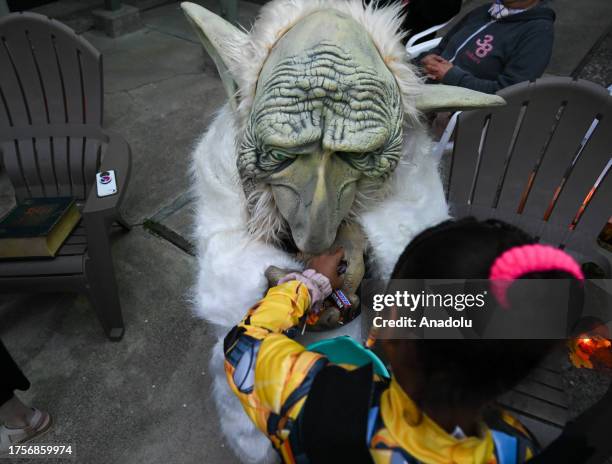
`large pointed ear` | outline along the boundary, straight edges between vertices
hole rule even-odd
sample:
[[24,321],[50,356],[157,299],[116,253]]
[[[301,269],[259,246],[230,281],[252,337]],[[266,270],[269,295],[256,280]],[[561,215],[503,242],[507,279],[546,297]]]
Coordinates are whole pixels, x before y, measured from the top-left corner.
[[419,110],[423,112],[440,111],[452,111],[467,110],[488,107],[500,106],[505,105],[505,100],[499,96],[475,91],[461,87],[438,84],[424,84],[422,94],[417,97],[416,105]]
[[214,61],[229,99],[232,108],[236,109],[238,105],[237,98],[237,86],[236,81],[229,71],[232,60],[231,47],[242,42],[246,34],[234,26],[217,15],[202,7],[196,4],[188,2],[182,2],[181,7],[189,20],[194,27],[198,36],[206,51]]

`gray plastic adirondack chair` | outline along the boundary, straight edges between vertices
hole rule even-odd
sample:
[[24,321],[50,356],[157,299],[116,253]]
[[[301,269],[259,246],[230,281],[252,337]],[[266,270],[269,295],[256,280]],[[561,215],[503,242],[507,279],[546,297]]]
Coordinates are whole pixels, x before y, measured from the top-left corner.
[[[594,262],[610,277],[610,254],[598,245],[597,238],[612,214],[612,172],[610,168],[612,152],[612,98],[605,89],[587,81],[558,77],[550,77],[515,85],[499,92],[507,101],[507,106],[462,113],[458,116],[448,182],[446,186],[447,196],[454,217],[474,216],[480,219],[496,218],[521,227],[542,242],[565,248],[582,263]],[[548,363],[533,373],[532,377],[503,398],[502,404],[517,414],[545,446],[558,435],[567,419],[567,401],[563,392],[559,367]]]
[[[130,173],[131,153],[128,144],[120,137],[103,130],[103,79],[101,55],[92,45],[59,22],[34,13],[14,13],[0,19],[0,149],[7,174],[14,188],[17,202],[33,197],[73,196],[81,209],[82,220],[52,259],[0,260],[0,291],[7,292],[77,291],[87,294],[108,337],[116,341],[123,336],[124,327],[111,254],[109,235],[115,222],[128,229],[118,210],[126,190]],[[95,185],[96,172],[115,170],[118,193],[99,199]]]

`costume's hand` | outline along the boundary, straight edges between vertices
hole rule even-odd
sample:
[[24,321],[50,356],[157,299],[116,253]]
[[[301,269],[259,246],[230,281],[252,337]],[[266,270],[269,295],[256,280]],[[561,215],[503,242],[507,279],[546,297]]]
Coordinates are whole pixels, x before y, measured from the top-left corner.
[[430,55],[432,58],[424,67],[427,77],[433,80],[438,81],[442,81],[447,72],[453,67],[453,64],[446,60],[436,55]]
[[302,272],[297,269],[288,269],[280,268],[272,265],[267,268],[265,272],[265,276],[268,282],[270,288],[277,286],[279,281],[287,275],[296,272]]
[[[364,251],[366,244],[366,238],[358,224],[347,222],[343,222],[338,231],[334,245],[341,246],[344,250],[344,256],[347,266],[342,287],[342,291],[354,307],[359,307],[359,298],[356,292],[363,278],[365,270],[364,257]],[[333,328],[337,327],[341,314],[340,310],[332,302],[331,304],[328,299],[317,323],[311,330],[317,330]]]
[[355,223],[345,221],[339,228],[334,245],[343,247],[345,251],[345,259],[347,266],[342,290],[354,305],[358,305],[359,300],[356,294],[358,288],[363,278],[365,271],[364,256],[367,240],[360,226]]
[[335,250],[335,251],[322,254],[314,257],[309,260],[307,264],[307,269],[312,269],[328,278],[333,289],[339,288],[343,285],[344,276],[338,274],[338,268],[344,256],[344,249],[340,247]]
[[[344,276],[344,281],[341,287],[342,291],[351,302],[353,306],[358,307],[359,303],[359,297],[355,294],[362,280],[365,272],[364,254],[367,241],[365,235],[358,224],[346,221],[341,224],[338,230],[336,239],[331,249],[342,247],[344,251],[344,259],[347,263],[347,268]],[[309,326],[309,330],[324,330],[337,327],[341,314],[339,310],[332,304],[327,301],[324,305],[317,323],[313,326]],[[307,262],[313,257],[302,253],[298,253],[298,257],[302,262]],[[333,269],[337,272],[337,268]]]

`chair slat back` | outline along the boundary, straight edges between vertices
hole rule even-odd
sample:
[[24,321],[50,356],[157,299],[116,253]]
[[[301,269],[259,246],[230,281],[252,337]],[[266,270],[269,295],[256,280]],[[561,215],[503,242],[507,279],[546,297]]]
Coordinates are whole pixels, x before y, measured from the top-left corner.
[[559,246],[566,246],[586,255],[593,253],[597,237],[612,214],[612,173],[609,168],[612,155],[612,99],[605,89],[587,81],[556,77],[550,77],[509,87],[500,93],[507,101],[507,106],[462,113],[458,119],[447,194],[452,209],[461,214],[475,214],[482,217],[497,217],[524,228],[544,241]]
[[103,88],[101,55],[94,47],[60,22],[32,13],[15,13],[0,19],[0,123],[0,129],[32,127],[32,139],[10,139],[0,137],[5,166],[18,198],[57,196],[72,196],[78,199],[84,199],[95,181],[95,173],[99,160],[99,141],[77,136],[42,137],[45,125],[76,124],[101,126],[103,115]]

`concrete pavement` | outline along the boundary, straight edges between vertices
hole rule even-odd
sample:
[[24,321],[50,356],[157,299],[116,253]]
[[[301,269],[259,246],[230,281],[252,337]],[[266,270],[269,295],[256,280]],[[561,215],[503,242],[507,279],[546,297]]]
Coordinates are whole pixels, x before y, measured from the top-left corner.
[[3,296],[0,323],[2,339],[30,379],[33,387],[21,397],[29,403],[50,411],[56,422],[51,430],[36,443],[72,444],[76,452],[76,462],[85,464],[132,463],[210,463],[233,462],[233,457],[227,448],[217,426],[214,406],[209,398],[210,378],[207,373],[211,347],[214,340],[209,327],[193,317],[187,299],[194,272],[194,259],[167,242],[135,227],[129,234],[118,234],[113,251],[127,331],[121,343],[108,342],[101,333],[100,326],[84,296],[66,295]]

